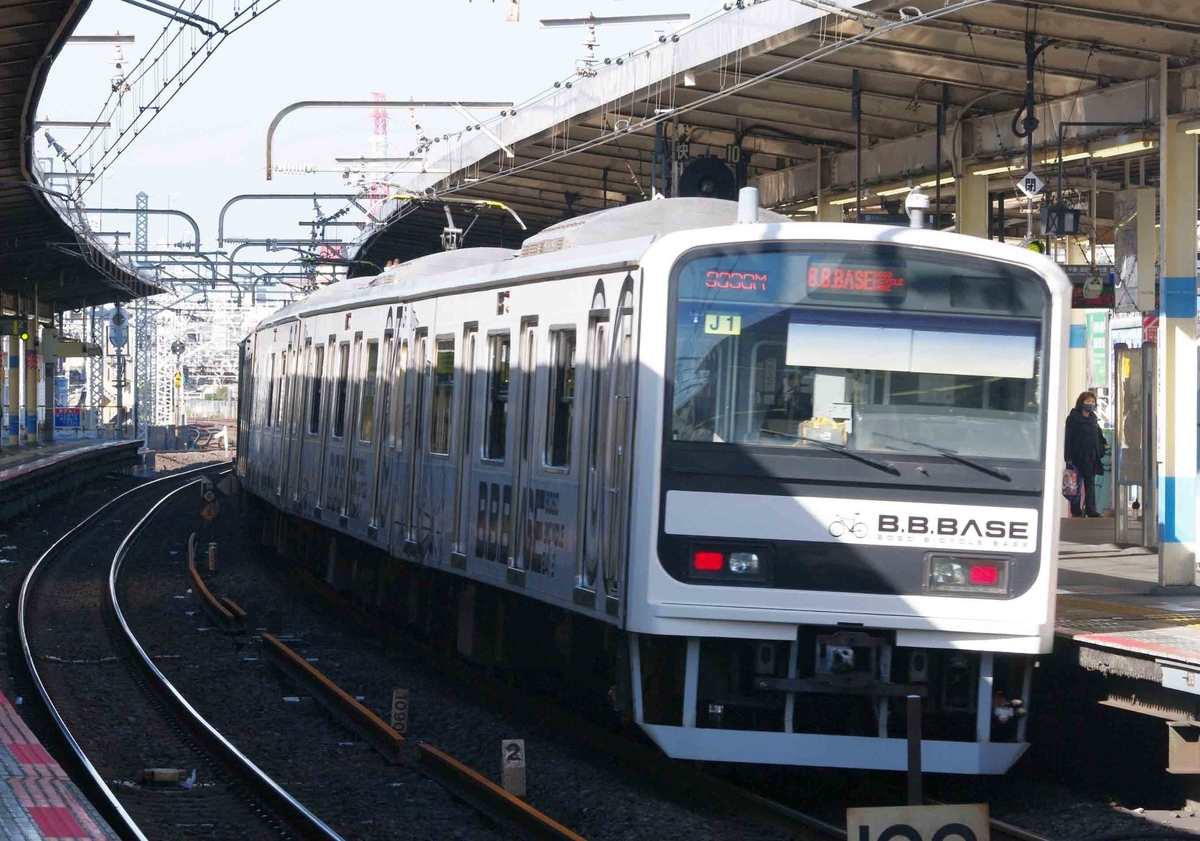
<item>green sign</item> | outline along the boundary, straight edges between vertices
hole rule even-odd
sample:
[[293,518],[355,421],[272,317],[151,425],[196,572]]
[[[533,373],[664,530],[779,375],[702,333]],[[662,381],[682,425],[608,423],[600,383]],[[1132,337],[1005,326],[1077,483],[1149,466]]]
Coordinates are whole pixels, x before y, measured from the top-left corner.
[[1101,312],[1087,312],[1086,317],[1086,343],[1089,369],[1088,374],[1088,384],[1094,387],[1107,387],[1109,374],[1108,369],[1109,351],[1107,330],[1108,312]]

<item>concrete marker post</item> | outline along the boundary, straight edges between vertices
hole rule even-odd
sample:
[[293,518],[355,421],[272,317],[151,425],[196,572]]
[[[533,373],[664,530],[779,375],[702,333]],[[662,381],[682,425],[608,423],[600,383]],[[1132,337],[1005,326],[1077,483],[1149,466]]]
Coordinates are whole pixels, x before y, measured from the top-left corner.
[[391,709],[390,726],[400,735],[407,735],[410,706],[408,690],[403,688],[395,688],[393,694]]
[[524,798],[526,794],[526,758],[524,744],[524,740],[520,739],[502,740],[501,762],[502,766],[502,785],[504,789],[515,797]]

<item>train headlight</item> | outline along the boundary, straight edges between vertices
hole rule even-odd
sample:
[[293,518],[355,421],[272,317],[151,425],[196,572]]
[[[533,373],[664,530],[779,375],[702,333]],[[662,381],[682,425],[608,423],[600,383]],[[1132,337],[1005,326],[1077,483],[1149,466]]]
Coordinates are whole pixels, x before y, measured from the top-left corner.
[[757,575],[760,570],[760,560],[757,553],[749,552],[734,552],[729,555],[728,564],[729,572],[736,574],[749,575]]
[[1009,592],[1011,559],[1006,557],[977,557],[939,554],[932,553],[926,556],[926,590],[931,593],[988,596],[1006,596]]
[[931,565],[930,586],[935,587],[950,586],[960,586],[967,584],[967,572],[963,564],[949,559],[934,559]]

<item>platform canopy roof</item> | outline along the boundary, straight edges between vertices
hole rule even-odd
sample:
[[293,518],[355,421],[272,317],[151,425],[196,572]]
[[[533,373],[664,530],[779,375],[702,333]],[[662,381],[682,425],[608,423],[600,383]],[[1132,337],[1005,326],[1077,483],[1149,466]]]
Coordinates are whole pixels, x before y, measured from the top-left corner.
[[0,0],[0,308],[12,310],[19,295],[28,307],[36,300],[41,314],[120,300],[124,301],[164,291],[110,256],[89,234],[77,215],[67,212],[68,204],[48,191],[51,185],[43,184],[35,160],[35,110],[53,62],[89,6],[91,0]]
[[[728,165],[739,184],[758,185],[763,205],[801,215],[820,196],[838,201],[855,192],[858,128],[853,111],[855,78],[861,92],[861,181],[869,206],[893,211],[907,186],[942,182],[943,209],[953,213],[957,185],[951,179],[983,171],[991,193],[1006,191],[1010,235],[1025,225],[1015,188],[1025,171],[1023,127],[1029,53],[1037,52],[1033,65],[1035,170],[1052,190],[1057,186],[1059,123],[1120,123],[1064,127],[1063,177],[1067,202],[1087,205],[1092,187],[1099,191],[1097,216],[1104,216],[1105,192],[1157,181],[1157,125],[1164,100],[1171,114],[1200,110],[1200,25],[1194,0],[746,0],[633,53],[604,60],[593,77],[573,75],[502,117],[431,143],[425,173],[398,177],[425,201],[397,198],[383,208],[382,223],[367,227],[359,246],[359,258],[376,263],[438,250],[446,219],[439,197],[501,201],[518,213],[531,232],[568,217],[651,196],[652,188],[669,189],[655,175],[656,132],[662,132],[666,172],[672,172],[673,141],[687,141],[688,160],[710,156]],[[524,236],[509,215],[490,208],[480,213],[463,244],[516,246]],[[946,103],[941,175],[937,175],[937,112]],[[451,209],[459,228],[471,221],[465,209]]]

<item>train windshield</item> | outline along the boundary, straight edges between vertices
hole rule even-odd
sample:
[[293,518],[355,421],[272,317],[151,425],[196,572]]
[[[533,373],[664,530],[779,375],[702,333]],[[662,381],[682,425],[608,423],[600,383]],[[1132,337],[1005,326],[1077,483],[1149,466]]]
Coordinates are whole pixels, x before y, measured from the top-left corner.
[[1027,269],[967,255],[868,243],[805,245],[710,252],[682,263],[675,276],[673,406],[669,429],[673,441],[806,449],[844,448],[857,452],[929,454],[932,449],[964,457],[1038,460],[1043,438],[1043,323],[1050,310],[1046,286]]

